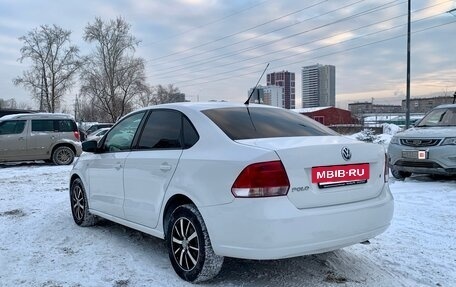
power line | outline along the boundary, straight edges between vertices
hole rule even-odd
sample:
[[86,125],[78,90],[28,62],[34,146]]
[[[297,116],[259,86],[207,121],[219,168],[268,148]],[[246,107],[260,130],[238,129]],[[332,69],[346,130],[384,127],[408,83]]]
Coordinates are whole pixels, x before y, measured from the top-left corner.
[[[401,34],[399,35],[365,44],[352,47],[339,51],[326,54],[317,56],[307,60],[313,60],[337,54],[344,53],[361,48],[381,43],[400,38],[406,36],[406,34]],[[180,86],[180,88],[188,87],[198,85],[202,85],[221,81],[233,78],[236,78],[250,75],[259,73],[259,70],[254,71],[238,75],[226,77],[208,81],[196,83],[185,85]],[[450,22],[432,26],[430,27],[424,28],[420,30],[413,31],[412,34],[414,34],[426,31],[432,29],[448,25],[456,22],[456,20]],[[287,63],[274,68],[280,68],[285,67],[291,63]],[[258,66],[257,65],[253,65],[247,68]],[[230,71],[231,72],[236,71],[241,69]],[[180,82],[176,82],[175,84]],[[293,55],[296,56],[298,55]],[[185,81],[180,81],[183,82]]]
[[[295,23],[284,26],[280,28],[269,31],[256,36],[245,39],[226,45],[212,49],[203,51],[198,53],[191,56],[190,57],[195,57],[206,54],[212,52],[220,50],[256,39],[288,28],[297,25],[299,25],[307,21],[319,18],[321,17],[351,6],[353,6],[366,0],[358,0],[356,2],[342,6],[327,12],[299,21]],[[219,56],[215,56],[213,57],[207,58],[203,60],[199,60],[192,62],[186,64],[186,65],[190,64],[199,63],[197,62],[212,60],[210,59],[221,57]],[[189,57],[183,57],[170,61],[177,62],[188,59]],[[183,65],[181,64],[170,67],[164,69],[166,70],[180,67]],[[239,52],[245,52],[242,50],[240,50],[230,54],[231,55],[235,55]],[[246,49],[248,50],[252,50],[257,48],[257,46]],[[243,33],[243,31],[236,33],[237,34]],[[317,3],[317,5],[323,3],[321,2]],[[159,74],[163,74],[162,70]],[[396,2],[397,0],[391,1]],[[177,71],[182,69],[172,71]],[[251,30],[250,28],[247,30]]]
[[[356,28],[355,29],[347,30],[338,34],[326,37],[289,47],[264,54],[258,56],[250,57],[246,59],[239,60],[218,66],[217,68],[228,66],[240,63],[259,58],[269,55],[278,53],[282,52],[299,47],[300,47],[335,37],[347,33],[352,32],[376,25],[399,18],[408,14],[403,14],[384,20],[373,23]],[[353,38],[346,41],[352,41],[364,37],[389,30],[406,25],[404,24],[391,27],[385,30],[372,33],[359,37]],[[416,13],[424,11],[435,7],[451,1],[447,1],[436,4],[414,11]],[[191,74],[207,70],[212,69],[211,67],[191,71]],[[238,55],[239,51],[225,56],[220,56],[220,58],[224,58],[233,55]],[[428,19],[435,16],[435,15],[414,21],[414,23]],[[173,76],[179,77],[187,75],[189,72]],[[320,48],[309,50],[312,51],[319,49]],[[168,74],[172,72],[166,72],[163,74]],[[271,60],[276,62],[277,60]],[[189,66],[185,68],[190,68]],[[401,2],[400,4],[405,3]]]
[[259,6],[266,2],[271,1],[269,0],[264,0],[252,5],[247,7],[220,18],[201,25],[192,28],[179,33],[175,34],[171,36],[149,44],[147,45],[153,45],[164,42],[168,40],[195,30],[197,30],[207,26],[209,26],[216,23],[221,22],[236,15],[240,14],[258,6]]
[[[185,49],[181,51],[171,53],[164,56],[159,56],[161,57],[154,58],[147,60],[148,62],[166,58],[179,54],[180,54],[199,48],[203,47],[208,45],[234,36],[257,28],[271,23],[287,17],[301,12],[328,1],[329,0],[324,0],[314,4],[310,5],[292,12],[262,23],[248,28],[241,31],[230,34],[202,44]],[[366,0],[358,0],[358,2],[361,2]]]
[[[391,2],[384,4],[378,6],[346,17],[339,19],[335,21],[318,26],[310,29],[289,35],[284,37],[251,47],[238,50],[230,54],[221,56],[218,58],[225,58],[231,56],[237,55],[242,52],[246,52],[270,45],[281,41],[299,36],[311,32],[345,21],[349,20],[375,12],[386,9],[391,7],[383,7],[397,1],[391,1]],[[177,70],[172,71],[162,73],[158,78],[160,78]],[[207,70],[211,68],[206,68],[196,71],[191,72],[197,72]],[[189,73],[185,73],[178,76],[187,75]],[[231,63],[222,66],[232,65]],[[400,5],[406,1],[399,3]],[[184,68],[178,70],[182,70],[186,68]],[[393,5],[395,6],[399,4]]]

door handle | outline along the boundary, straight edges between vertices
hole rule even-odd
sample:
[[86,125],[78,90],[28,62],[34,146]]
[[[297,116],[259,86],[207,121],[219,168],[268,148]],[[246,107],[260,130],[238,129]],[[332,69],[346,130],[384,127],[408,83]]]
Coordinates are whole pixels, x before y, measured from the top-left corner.
[[172,168],[172,166],[165,162],[166,163],[162,163],[160,166],[160,170],[165,171],[163,172],[170,171]]
[[19,137],[18,140],[20,141],[24,141],[24,137]]
[[113,167],[117,170],[120,170],[122,168],[122,164],[118,163]]

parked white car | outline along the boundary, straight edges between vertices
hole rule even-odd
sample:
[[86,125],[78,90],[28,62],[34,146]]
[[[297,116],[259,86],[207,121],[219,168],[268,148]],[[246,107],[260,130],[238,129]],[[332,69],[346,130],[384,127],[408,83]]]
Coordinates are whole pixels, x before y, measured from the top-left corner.
[[213,278],[221,268],[224,256],[251,259],[277,259],[331,251],[373,238],[386,230],[393,216],[393,198],[389,189],[385,151],[381,145],[363,143],[337,134],[328,128],[306,117],[284,109],[261,105],[247,105],[227,103],[180,103],[150,107],[133,112],[121,119],[100,142],[90,141],[83,143],[84,153],[74,165],[70,181],[71,208],[76,225],[87,226],[95,224],[98,216],[164,239],[173,268],[182,279],[192,282],[199,282]]

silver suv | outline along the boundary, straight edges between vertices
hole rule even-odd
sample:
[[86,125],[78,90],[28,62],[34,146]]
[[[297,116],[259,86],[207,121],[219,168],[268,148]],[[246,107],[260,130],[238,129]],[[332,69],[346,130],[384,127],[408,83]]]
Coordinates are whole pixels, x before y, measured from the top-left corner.
[[410,176],[413,173],[421,173],[435,175],[456,175],[456,104],[448,104],[439,106],[430,111],[427,115],[412,128],[397,134],[393,137],[388,148],[388,152],[392,174],[396,179],[403,179]]
[[75,122],[71,116],[64,114],[35,113],[33,114],[17,114],[4,116],[0,118],[0,162],[42,160],[53,162],[57,165],[68,165],[72,163],[75,156],[79,156],[82,152],[79,133]]

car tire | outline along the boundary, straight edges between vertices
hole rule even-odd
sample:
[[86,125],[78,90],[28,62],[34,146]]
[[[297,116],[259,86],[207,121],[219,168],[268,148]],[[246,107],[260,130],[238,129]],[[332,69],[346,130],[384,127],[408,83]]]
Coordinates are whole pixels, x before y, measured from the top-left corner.
[[410,172],[402,171],[396,170],[398,169],[391,168],[391,172],[394,178],[398,179],[399,180],[404,180],[406,178],[411,176],[413,174]]
[[74,221],[77,225],[82,226],[91,226],[95,225],[97,220],[96,216],[90,213],[88,209],[88,205],[87,196],[81,179],[77,178],[72,182],[70,189],[70,197],[71,209]]
[[171,214],[166,230],[165,239],[168,250],[170,260],[175,271],[183,280],[195,283],[209,280],[216,276],[220,271],[223,264],[224,257],[216,255],[213,251],[208,232],[202,217],[194,204],[187,204],[177,207]]
[[73,151],[70,147],[66,146],[59,146],[53,151],[52,158],[54,164],[59,165],[68,165],[72,163],[74,159],[75,155]]

